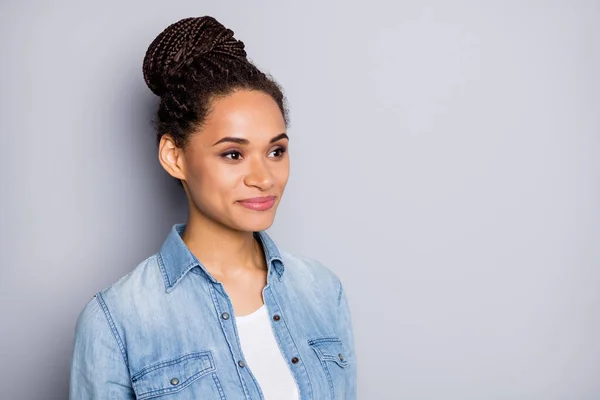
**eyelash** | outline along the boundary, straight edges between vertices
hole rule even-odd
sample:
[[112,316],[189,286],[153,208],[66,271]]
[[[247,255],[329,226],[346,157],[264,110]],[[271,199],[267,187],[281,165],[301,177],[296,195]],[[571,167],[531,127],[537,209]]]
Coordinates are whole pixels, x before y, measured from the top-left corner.
[[[235,154],[242,156],[241,152],[237,150],[231,150],[221,154],[221,158],[222,157],[232,161],[239,161],[239,159],[240,158],[236,159],[229,157]],[[281,155],[274,157],[277,158],[281,158],[287,150],[287,148],[282,146],[276,148],[269,153],[270,154],[279,151]]]

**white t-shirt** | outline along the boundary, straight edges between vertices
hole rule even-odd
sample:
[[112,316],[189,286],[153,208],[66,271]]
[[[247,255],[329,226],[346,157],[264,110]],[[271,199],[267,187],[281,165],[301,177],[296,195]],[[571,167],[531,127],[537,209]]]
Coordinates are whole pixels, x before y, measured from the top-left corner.
[[236,323],[243,353],[247,364],[259,384],[264,396],[265,400],[299,400],[299,395],[297,386],[289,367],[280,350],[272,329],[267,309],[264,304],[258,310],[246,316],[236,317]]

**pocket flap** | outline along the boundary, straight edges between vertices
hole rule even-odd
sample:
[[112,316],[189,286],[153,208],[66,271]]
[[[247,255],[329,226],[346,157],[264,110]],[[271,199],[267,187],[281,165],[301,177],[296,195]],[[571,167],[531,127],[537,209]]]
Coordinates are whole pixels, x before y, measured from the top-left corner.
[[185,355],[178,358],[153,364],[141,370],[132,377],[132,383],[138,399],[146,399],[171,393],[178,392],[188,386],[193,382],[203,376],[215,370],[213,359],[210,351],[204,351]]
[[313,349],[321,361],[330,362],[335,362],[339,366],[343,368],[347,366],[347,362],[343,345],[339,339],[334,337],[313,339],[308,341],[309,344]]

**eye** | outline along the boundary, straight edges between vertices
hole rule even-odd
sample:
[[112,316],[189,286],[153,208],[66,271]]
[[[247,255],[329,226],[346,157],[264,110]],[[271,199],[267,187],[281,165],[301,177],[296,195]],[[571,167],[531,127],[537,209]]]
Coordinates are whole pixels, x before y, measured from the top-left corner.
[[230,152],[223,153],[221,156],[228,159],[233,160],[239,160],[242,158],[242,154],[238,151],[228,151]]
[[281,158],[286,151],[287,149],[284,147],[279,147],[271,151],[270,155],[273,155],[274,158]]

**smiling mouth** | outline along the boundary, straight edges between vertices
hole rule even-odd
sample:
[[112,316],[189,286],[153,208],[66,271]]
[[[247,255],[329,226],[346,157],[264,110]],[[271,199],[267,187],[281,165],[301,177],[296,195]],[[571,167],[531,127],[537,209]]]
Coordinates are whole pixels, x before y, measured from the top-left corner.
[[244,207],[256,211],[265,211],[270,209],[274,206],[276,197],[274,196],[266,196],[264,197],[259,197],[241,200],[237,202]]

